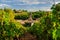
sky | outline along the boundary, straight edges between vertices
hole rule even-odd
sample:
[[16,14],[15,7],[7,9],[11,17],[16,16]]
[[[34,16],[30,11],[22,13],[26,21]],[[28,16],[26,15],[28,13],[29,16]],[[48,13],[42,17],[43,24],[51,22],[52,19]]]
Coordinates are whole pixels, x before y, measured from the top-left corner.
[[[44,10],[45,11],[50,11],[52,9],[50,9],[52,5],[54,2],[53,0],[0,0],[0,8],[9,7],[7,8],[18,9],[24,10],[23,9],[25,10],[32,11]],[[55,2],[56,4],[60,2],[60,0],[55,0]]]

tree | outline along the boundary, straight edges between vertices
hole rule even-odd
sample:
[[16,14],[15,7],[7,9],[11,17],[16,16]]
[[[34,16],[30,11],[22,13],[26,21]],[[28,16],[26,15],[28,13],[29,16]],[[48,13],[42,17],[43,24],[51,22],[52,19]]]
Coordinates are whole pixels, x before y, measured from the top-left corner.
[[59,24],[60,26],[60,20],[59,22],[60,18],[59,20],[60,16],[60,3],[57,4],[52,6],[51,8],[53,13],[52,18],[53,22],[52,20],[54,27],[53,25],[54,28],[52,33],[54,34],[52,35],[54,40],[60,40],[60,34],[59,36],[60,28]]

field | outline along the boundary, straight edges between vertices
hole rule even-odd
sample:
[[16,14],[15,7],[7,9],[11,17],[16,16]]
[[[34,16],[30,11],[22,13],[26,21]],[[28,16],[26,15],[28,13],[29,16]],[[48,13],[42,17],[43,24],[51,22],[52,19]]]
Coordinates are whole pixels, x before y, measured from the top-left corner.
[[60,2],[59,4],[53,5],[51,8],[52,11],[41,11],[41,10],[33,12],[29,12],[26,10],[14,10],[16,9],[13,10],[9,8],[0,9],[0,40],[60,40]]

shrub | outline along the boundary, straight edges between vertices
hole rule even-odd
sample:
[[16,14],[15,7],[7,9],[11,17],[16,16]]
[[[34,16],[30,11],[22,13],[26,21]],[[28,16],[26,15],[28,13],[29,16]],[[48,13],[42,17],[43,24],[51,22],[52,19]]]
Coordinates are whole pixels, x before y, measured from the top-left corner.
[[21,35],[24,33],[25,29],[20,23],[15,22],[14,18],[13,11],[8,9],[8,11],[6,8],[5,10],[1,10],[1,15],[0,13],[1,16],[0,17],[3,19],[0,19],[0,39],[3,40],[11,40],[15,37],[23,36]]
[[25,20],[29,18],[29,14],[25,12],[24,13],[18,14],[15,15],[15,19],[18,19]]
[[32,14],[32,18],[35,19],[42,17],[44,13],[39,11],[37,12],[33,12]]
[[[6,21],[3,26],[0,26],[0,31],[1,29],[0,34],[1,36],[0,37],[3,37],[1,38],[0,39],[2,40],[4,37],[4,40],[5,40],[7,39],[5,38],[10,39],[12,38],[13,39],[14,37],[18,37],[23,35],[24,33],[24,29],[22,25],[20,25],[17,23],[10,22],[9,24],[6,24]],[[10,38],[10,37],[11,37],[11,38]]]
[[34,23],[34,25],[33,26],[29,28],[28,32],[29,32],[37,37],[37,39],[40,39],[41,35],[43,31],[43,27],[40,26],[40,23]]

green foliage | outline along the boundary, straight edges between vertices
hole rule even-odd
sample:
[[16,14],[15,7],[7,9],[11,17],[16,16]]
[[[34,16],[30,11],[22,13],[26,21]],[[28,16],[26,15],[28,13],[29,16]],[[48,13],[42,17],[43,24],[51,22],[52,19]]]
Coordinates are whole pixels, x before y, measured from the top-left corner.
[[[43,38],[45,38],[46,40],[50,40],[48,39],[52,40],[52,33],[53,25],[52,27],[53,23],[52,25],[51,15],[50,17],[49,14],[48,15],[43,17],[43,18],[40,19],[41,26],[44,27],[42,37],[43,35]],[[45,35],[44,37],[43,34]]]
[[[22,27],[24,26],[20,25],[19,28],[17,22],[16,24],[12,22],[11,22],[8,24],[6,24],[6,21],[3,26],[0,26],[0,31],[1,29],[0,34],[1,32],[0,36],[1,35],[0,37],[4,37],[5,40],[6,36],[8,38],[12,37],[12,38],[16,36],[17,37],[22,36],[24,32],[23,28]],[[17,29],[17,27],[18,27],[18,28]]]
[[59,18],[60,10],[60,3],[57,4],[53,6],[52,7],[53,16],[52,14],[53,19],[52,17],[53,26],[54,28],[52,33],[53,39],[54,40],[60,40],[60,34],[59,36],[60,30],[60,20],[59,22],[60,18],[59,20],[60,16]]
[[[13,11],[9,9],[3,9],[5,10],[0,10],[2,11],[0,15],[2,15],[0,17],[4,19],[0,19],[1,20],[0,25],[0,39],[2,40],[6,40],[11,39],[12,38],[12,39],[16,36],[17,37],[22,36],[22,33],[23,35],[25,28],[24,30],[23,26],[18,23],[14,21],[14,18]],[[11,38],[10,38],[10,37],[11,37]]]
[[35,12],[32,12],[32,18],[35,19],[42,17],[44,13],[42,12],[44,11],[39,11]]
[[33,35],[34,35],[39,39],[41,39],[41,37],[44,27],[41,26],[39,22],[35,22],[34,25],[29,28],[28,32],[29,32]]
[[22,12],[17,14],[16,12],[15,16],[16,17],[14,17],[14,13],[13,10],[9,9],[4,8],[6,9],[0,9],[0,39],[3,40],[10,40],[15,38],[13,37],[17,37],[17,38],[22,36],[24,33],[24,32],[28,32],[36,36],[38,40],[60,40],[60,4],[55,4],[57,5],[53,5],[52,8],[51,8],[53,13],[49,12],[38,11],[36,12],[32,12],[32,18],[35,19],[40,18],[40,21],[39,22],[35,22],[30,28],[29,25],[30,27],[30,23],[27,23],[24,25],[28,27],[24,27],[19,23],[14,20],[14,18],[17,19],[20,19],[25,20],[29,18],[29,16],[28,12],[23,10]]
[[23,12],[19,14],[18,13],[15,15],[15,19],[18,19],[25,20],[29,18],[29,14],[27,12]]

